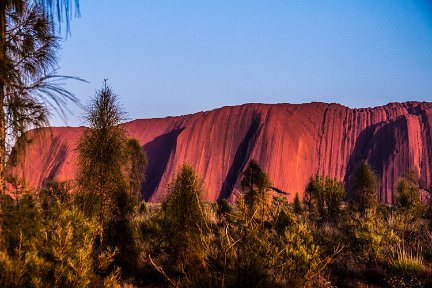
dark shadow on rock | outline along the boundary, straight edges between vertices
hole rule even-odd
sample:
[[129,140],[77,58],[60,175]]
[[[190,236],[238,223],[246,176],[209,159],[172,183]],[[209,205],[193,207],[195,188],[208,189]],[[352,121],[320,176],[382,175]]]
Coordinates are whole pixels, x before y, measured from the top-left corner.
[[142,195],[147,202],[155,191],[156,187],[158,187],[167,165],[170,157],[175,151],[178,136],[185,128],[181,128],[159,136],[152,141],[144,145],[144,149],[148,157],[148,162],[146,174],[146,182],[144,186],[143,184],[141,189]]
[[[378,178],[378,183],[381,183],[385,166],[390,161],[392,156],[396,153],[396,145],[397,141],[395,133],[398,127],[406,127],[403,129],[398,129],[406,132],[407,130],[405,117],[401,117],[389,122],[381,122],[370,126],[364,129],[359,135],[355,144],[355,146],[348,162],[344,181],[348,199],[350,197],[349,193],[350,179],[351,176],[361,161],[366,160]],[[378,187],[379,191],[379,201],[385,195],[385,191],[381,191],[383,187]]]
[[[425,163],[432,163],[432,133],[431,128],[429,124],[430,117],[424,108],[420,105],[416,105],[408,108],[409,113],[416,115],[421,117],[422,126],[425,131],[423,132],[426,136],[424,139],[426,143],[424,146],[425,152],[426,156]],[[427,183],[426,185],[427,181],[426,175],[428,170],[424,166],[429,167],[424,164],[420,166],[420,172],[419,170],[420,176],[420,182],[419,184],[422,189],[426,191],[432,196],[432,183],[430,183],[428,187]]]
[[66,159],[67,151],[67,147],[65,144],[61,143],[57,137],[56,137],[54,138],[53,138],[47,155],[50,157],[55,155],[55,158],[51,162],[49,158],[48,160],[43,167],[43,171],[49,171],[48,175],[42,182],[46,180],[51,181],[53,181],[56,176],[57,175],[60,168],[63,164]]
[[234,157],[233,161],[226,177],[222,185],[219,195],[218,200],[226,199],[230,196],[236,182],[238,178],[242,173],[247,161],[250,157],[251,149],[254,145],[253,145],[256,140],[256,135],[260,125],[260,119],[258,115],[255,115],[252,120],[251,124],[245,136],[242,141],[238,147]]

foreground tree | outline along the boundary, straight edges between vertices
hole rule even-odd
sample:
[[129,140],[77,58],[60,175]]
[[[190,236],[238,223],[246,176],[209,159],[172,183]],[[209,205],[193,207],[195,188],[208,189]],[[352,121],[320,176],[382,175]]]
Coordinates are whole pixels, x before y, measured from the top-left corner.
[[210,231],[208,227],[209,220],[203,206],[201,184],[199,179],[196,173],[190,165],[183,165],[174,181],[169,187],[169,195],[163,205],[163,218],[162,237],[164,245],[163,249],[169,257],[171,263],[182,273],[192,273],[197,269],[201,268],[205,265],[207,237]]
[[349,197],[350,205],[354,211],[357,211],[364,215],[367,209],[374,213],[378,205],[377,194],[377,178],[375,174],[370,167],[366,161],[362,161],[357,168],[354,173],[351,177],[350,182],[350,190]]
[[304,201],[311,215],[318,213],[320,218],[324,220],[332,219],[336,218],[339,214],[341,209],[342,202],[345,196],[345,191],[341,183],[337,181],[337,180],[327,176],[323,177],[316,175],[315,178],[311,178],[305,190],[305,196]]
[[396,187],[397,193],[395,197],[395,203],[396,207],[400,209],[409,211],[410,210],[414,210],[422,204],[420,196],[420,189],[418,183],[418,177],[414,171],[410,171],[407,176],[400,179],[399,180]]
[[60,17],[64,12],[68,24],[70,17],[70,12],[72,8],[70,0],[34,0],[1,0],[0,5],[0,134],[0,189],[4,192],[5,182],[4,168],[7,158],[7,145],[8,139],[12,142],[20,136],[26,129],[46,125],[48,117],[48,105],[53,105],[61,110],[66,100],[77,101],[74,96],[54,81],[69,77],[61,77],[56,75],[57,62],[58,38],[54,35],[53,15]]
[[103,86],[96,94],[87,108],[87,112],[85,118],[91,127],[85,131],[80,141],[78,148],[79,155],[78,162],[78,182],[80,186],[80,190],[85,200],[82,201],[83,209],[88,216],[97,216],[100,226],[103,227],[107,224],[109,218],[115,214],[113,202],[117,194],[126,190],[126,185],[122,170],[122,166],[126,159],[125,154],[125,148],[126,138],[123,130],[119,125],[124,118],[124,113],[119,107],[117,97],[112,91],[105,80]]
[[145,176],[144,172],[147,164],[147,157],[138,140],[134,139],[128,139],[126,145],[126,155],[127,161],[125,169],[125,173],[128,180],[129,192],[131,196],[137,200],[139,200],[141,189],[141,184],[145,181]]
[[90,127],[84,133],[78,146],[78,171],[79,195],[77,199],[79,205],[87,217],[95,219],[99,225],[101,247],[106,246],[119,247],[119,253],[116,258],[116,263],[126,270],[132,269],[135,265],[134,261],[139,257],[135,253],[135,246],[130,223],[134,206],[137,202],[139,196],[138,191],[144,176],[145,164],[145,156],[138,142],[126,138],[125,132],[120,124],[124,117],[124,113],[120,107],[117,96],[112,91],[105,80],[102,89],[98,91],[87,108],[86,119]]
[[298,192],[296,192],[295,195],[293,202],[293,209],[295,213],[299,215],[300,213],[301,215],[302,210],[301,203]]
[[246,194],[245,195],[246,204],[247,204],[251,211],[259,207],[261,208],[263,215],[264,213],[266,198],[266,191],[270,186],[270,180],[266,173],[264,173],[259,165],[255,160],[251,160],[248,165],[244,172],[243,177],[240,183],[241,187]]

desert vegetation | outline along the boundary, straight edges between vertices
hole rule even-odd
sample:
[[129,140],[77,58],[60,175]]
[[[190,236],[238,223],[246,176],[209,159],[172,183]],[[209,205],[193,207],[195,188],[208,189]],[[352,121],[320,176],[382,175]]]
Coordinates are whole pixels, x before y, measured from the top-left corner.
[[8,176],[9,192],[1,196],[0,225],[0,286],[5,287],[267,287],[430,287],[432,283],[432,209],[430,203],[422,197],[416,172],[411,170],[395,184],[395,205],[384,205],[377,201],[377,177],[366,161],[361,162],[350,178],[347,186],[328,176],[312,175],[303,193],[295,193],[292,201],[272,188],[271,180],[255,160],[244,166],[239,192],[214,204],[202,200],[204,182],[190,165],[179,166],[177,176],[166,186],[166,199],[161,203],[146,203],[140,196],[140,190],[145,176],[146,156],[137,140],[129,139],[120,124],[124,114],[113,91],[105,81],[87,107],[85,117],[89,127],[83,135],[77,148],[79,155],[77,180],[67,182],[47,182],[37,191],[27,189],[21,180]]
[[85,118],[88,127],[76,148],[79,154],[76,180],[64,182],[47,181],[37,190],[27,188],[23,180],[7,174],[7,165],[12,165],[26,141],[26,130],[48,125],[49,107],[54,106],[62,112],[65,101],[77,101],[75,97],[55,81],[66,78],[56,74],[59,39],[55,33],[55,16],[66,18],[67,26],[73,2],[78,8],[78,1],[43,1],[1,0],[0,6],[0,180],[0,287],[432,287],[432,204],[422,194],[416,172],[410,171],[395,183],[393,205],[384,205],[377,200],[377,177],[366,161],[362,161],[345,184],[326,175],[312,175],[304,191],[293,191],[289,198],[271,188],[271,180],[256,161],[245,163],[238,193],[214,203],[202,201],[204,180],[186,163],[178,169],[176,177],[166,185],[166,197],[162,203],[146,203],[141,197],[141,187],[144,182],[147,158],[137,139],[130,139],[121,126],[124,116],[116,96],[106,81],[87,106]]

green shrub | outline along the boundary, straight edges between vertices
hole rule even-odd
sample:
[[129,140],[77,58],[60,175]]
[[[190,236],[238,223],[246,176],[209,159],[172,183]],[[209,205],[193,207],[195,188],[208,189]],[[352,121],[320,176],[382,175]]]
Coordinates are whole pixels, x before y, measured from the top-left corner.
[[[101,248],[99,252],[95,251],[95,245],[99,236],[99,227],[95,221],[87,219],[78,209],[67,203],[62,203],[58,200],[53,201],[41,212],[41,207],[37,201],[32,200],[29,196],[25,196],[14,205],[6,207],[2,205],[2,219],[5,224],[14,215],[15,220],[26,222],[30,224],[36,224],[32,221],[37,220],[37,225],[27,232],[26,227],[18,224],[13,230],[2,228],[2,235],[7,239],[16,238],[16,243],[2,242],[0,253],[0,287],[6,287],[79,287],[96,286],[104,279],[98,275],[106,275],[117,252],[109,249]],[[13,210],[18,211],[23,207],[29,208],[28,203],[32,203],[33,210],[31,214],[9,214],[8,218],[4,218],[5,212]]]
[[395,204],[398,208],[406,210],[415,209],[421,204],[421,201],[419,193],[419,187],[414,183],[404,178],[399,180],[397,187],[397,193],[395,199]]
[[367,161],[362,161],[354,172],[354,174],[350,176],[350,188],[348,196],[349,201],[351,210],[360,212],[363,216],[368,209],[374,214],[378,205],[377,194],[377,177],[368,164]]
[[259,209],[262,214],[265,213],[265,208],[267,200],[266,190],[271,186],[270,181],[266,173],[264,173],[259,165],[255,160],[251,160],[248,165],[243,174],[243,177],[240,184],[245,194],[246,203],[251,213],[254,213],[255,210],[259,208]]
[[347,219],[342,228],[343,229],[345,242],[350,249],[353,256],[359,261],[364,261],[368,263],[380,260],[384,260],[386,256],[390,254],[394,246],[400,241],[399,238],[395,232],[388,224],[385,220],[379,217],[376,217],[373,211],[367,211],[363,216],[358,213],[354,213]]
[[183,165],[175,180],[169,187],[169,194],[162,207],[162,229],[160,230],[162,239],[162,250],[168,258],[171,265],[180,271],[188,273],[206,266],[206,248],[210,231],[208,227],[208,218],[203,207],[201,196],[201,184],[196,173],[190,165]]
[[293,202],[293,209],[296,214],[301,214],[302,210],[301,203],[299,197],[298,192],[296,192]]
[[322,254],[322,250],[317,244],[309,224],[293,213],[288,202],[281,199],[273,199],[273,204],[263,219],[260,213],[250,214],[248,205],[244,195],[241,195],[232,207],[232,211],[227,222],[223,222],[223,226],[216,230],[211,257],[213,267],[219,267],[218,271],[212,274],[219,287],[254,287],[258,286],[271,287],[280,285],[290,287],[307,287],[312,285],[323,286],[327,283],[323,272],[328,261]]
[[139,202],[140,198],[141,190],[141,186],[145,179],[145,171],[147,164],[147,157],[142,147],[137,139],[128,139],[126,143],[126,155],[127,163],[124,168],[126,170],[125,174],[128,184],[129,192],[135,201]]
[[14,256],[17,248],[24,250],[28,247],[18,247],[18,244],[27,245],[30,239],[34,237],[40,232],[41,216],[40,212],[38,209],[36,199],[30,194],[25,194],[19,198],[15,199],[7,195],[1,196],[1,216],[0,220],[1,240],[1,246],[5,248],[11,256]]
[[334,179],[327,176],[323,177],[316,175],[315,178],[311,178],[305,189],[305,196],[303,200],[308,211],[310,216],[313,218],[319,216],[323,220],[335,220],[339,216],[341,207],[342,201],[345,195],[345,191],[341,183]]
[[415,175],[413,171],[407,175],[409,176],[400,179],[397,184],[396,189],[395,201],[395,205],[399,213],[403,213],[408,217],[407,221],[412,221],[418,218],[424,214],[426,208],[421,199],[420,193],[420,189],[418,183],[417,177]]

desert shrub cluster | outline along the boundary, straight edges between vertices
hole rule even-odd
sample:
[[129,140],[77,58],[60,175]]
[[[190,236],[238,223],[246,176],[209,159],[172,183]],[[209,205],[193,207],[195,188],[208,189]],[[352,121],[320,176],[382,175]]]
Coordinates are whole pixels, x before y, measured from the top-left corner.
[[[17,187],[13,196],[1,196],[1,215],[0,286],[5,287],[195,287],[431,287],[432,243],[432,224],[429,205],[421,200],[417,181],[410,176],[400,179],[395,185],[395,205],[383,205],[364,198],[362,205],[354,205],[340,183],[328,177],[312,176],[301,201],[298,194],[292,202],[270,188],[271,182],[256,162],[252,162],[245,170],[241,191],[233,201],[221,200],[214,204],[202,201],[202,181],[190,165],[180,167],[177,176],[167,187],[167,198],[163,203],[153,204],[136,200],[136,194],[125,184],[125,192],[122,201],[114,201],[108,192],[102,220],[100,213],[88,213],[85,196],[70,183],[47,182],[40,191],[26,191],[24,187]],[[363,189],[351,190],[347,193],[367,193],[377,182],[369,179]],[[364,162],[355,173],[376,177]],[[126,202],[128,207],[127,211],[118,212]],[[350,195],[356,200],[368,195]],[[123,173],[126,182],[128,173]]]
[[413,170],[395,184],[394,205],[384,205],[377,201],[377,177],[364,160],[351,175],[346,186],[328,176],[312,175],[304,191],[287,198],[286,193],[272,187],[271,180],[254,160],[244,167],[239,192],[233,194],[231,199],[222,199],[216,203],[202,201],[204,179],[200,179],[192,167],[186,164],[179,168],[176,177],[167,185],[165,200],[157,204],[147,203],[140,198],[140,189],[145,177],[146,156],[137,140],[129,138],[119,125],[124,115],[119,107],[116,96],[106,82],[87,108],[86,120],[89,124],[78,145],[78,172],[76,181],[64,182],[47,181],[39,191],[29,191],[18,178],[9,177],[8,193],[0,196],[0,287],[267,287],[432,287],[432,209],[429,200],[422,197],[419,181]]

